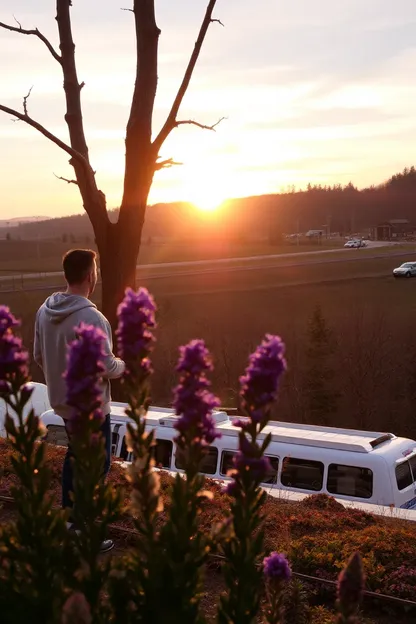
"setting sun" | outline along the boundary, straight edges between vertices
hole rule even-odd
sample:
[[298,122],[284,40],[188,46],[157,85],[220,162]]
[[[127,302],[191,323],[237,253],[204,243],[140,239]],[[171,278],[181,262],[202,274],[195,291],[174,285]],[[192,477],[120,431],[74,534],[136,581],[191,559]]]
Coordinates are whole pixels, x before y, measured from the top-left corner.
[[223,201],[224,198],[211,192],[207,190],[206,194],[202,193],[198,196],[192,199],[192,202],[198,210],[205,212],[213,212],[217,210]]
[[226,186],[226,180],[222,179],[220,174],[217,170],[208,172],[206,168],[203,171],[203,177],[200,172],[195,172],[195,176],[191,178],[192,182],[184,192],[185,197],[189,201],[199,210],[206,213],[214,213],[228,197]]

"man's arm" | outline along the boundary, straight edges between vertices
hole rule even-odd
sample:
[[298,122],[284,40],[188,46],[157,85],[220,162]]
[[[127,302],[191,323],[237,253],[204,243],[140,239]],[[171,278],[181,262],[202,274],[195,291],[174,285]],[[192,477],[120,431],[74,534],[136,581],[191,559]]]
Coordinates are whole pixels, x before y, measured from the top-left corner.
[[41,345],[40,335],[39,328],[38,315],[37,313],[35,322],[34,339],[33,356],[35,361],[42,370],[43,368],[42,354]]
[[106,339],[103,346],[104,354],[103,362],[105,369],[104,377],[108,379],[116,379],[121,377],[125,370],[125,365],[124,361],[114,355],[112,350],[113,348],[111,328],[107,320],[103,321],[103,326],[102,328],[106,336]]

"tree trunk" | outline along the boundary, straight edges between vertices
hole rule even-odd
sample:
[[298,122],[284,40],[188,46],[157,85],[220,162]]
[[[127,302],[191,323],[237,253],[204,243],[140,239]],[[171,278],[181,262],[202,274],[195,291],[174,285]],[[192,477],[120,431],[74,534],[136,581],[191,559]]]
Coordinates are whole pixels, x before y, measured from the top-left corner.
[[143,224],[143,220],[137,219],[140,213],[144,214],[142,207],[137,207],[126,217],[120,218],[116,224],[110,223],[106,225],[105,235],[96,236],[97,245],[100,259],[100,268],[102,283],[102,311],[111,324],[113,332],[117,324],[116,312],[119,304],[122,301],[126,287],[136,288],[136,270]]

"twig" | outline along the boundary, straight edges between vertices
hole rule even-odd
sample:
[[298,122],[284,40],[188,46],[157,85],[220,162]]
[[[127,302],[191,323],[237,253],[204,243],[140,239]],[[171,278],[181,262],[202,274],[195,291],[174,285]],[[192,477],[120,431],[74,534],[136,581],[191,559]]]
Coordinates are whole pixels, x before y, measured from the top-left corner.
[[225,117],[221,117],[215,124],[211,125],[205,125],[193,120],[180,120],[175,122],[175,127],[182,125],[193,125],[198,127],[202,129],[210,130],[215,132],[218,125],[227,118]]
[[26,96],[23,97],[23,107],[24,113],[27,117],[28,116],[27,103],[28,100],[31,94],[33,87],[33,85],[29,90]]
[[22,26],[20,22],[17,19],[13,13],[13,18],[18,25],[20,31],[21,29],[22,31]]
[[213,18],[211,18],[210,22],[213,23],[217,23],[221,25],[223,27],[225,27],[223,22],[221,20]]
[[15,21],[18,25],[17,27],[0,22],[0,28],[2,28],[14,32],[25,35],[31,35],[35,36],[45,44],[51,54],[58,63],[62,64],[62,58],[59,53],[55,50],[53,46],[49,41],[37,28],[29,30],[23,29],[19,21],[13,16]]
[[155,171],[160,170],[164,168],[169,168],[173,166],[177,166],[184,165],[182,164],[184,163],[175,161],[171,158],[164,160],[155,163]]
[[130,8],[124,8],[122,6],[120,10],[134,13],[134,10]]
[[77,180],[65,178],[66,177],[59,176],[54,173],[53,175],[59,180],[61,180],[68,183],[69,184],[74,184],[78,186],[79,186],[79,184]]

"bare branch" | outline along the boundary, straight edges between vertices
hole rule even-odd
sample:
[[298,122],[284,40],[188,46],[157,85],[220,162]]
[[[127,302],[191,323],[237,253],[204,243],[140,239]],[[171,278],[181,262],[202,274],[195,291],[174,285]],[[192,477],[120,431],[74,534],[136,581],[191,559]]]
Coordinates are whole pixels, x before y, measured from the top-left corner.
[[40,132],[44,136],[54,143],[86,168],[90,169],[89,163],[85,157],[77,151],[68,145],[49,131],[43,126],[25,113],[21,113],[13,109],[0,104],[0,110],[12,116],[18,120],[23,121]]
[[221,20],[217,19],[211,18],[210,22],[213,23],[217,23],[221,25],[223,27],[225,27],[224,24]]
[[120,10],[128,12],[130,12],[134,13],[134,10],[130,8],[123,8],[123,6]]
[[202,23],[198,36],[181,84],[165,123],[153,143],[156,150],[159,151],[162,145],[171,132],[175,127],[176,123],[176,118],[181,104],[187,90],[203,44],[208,29],[213,20],[212,15],[217,0],[209,0],[205,16]]
[[15,20],[18,25],[17,27],[13,26],[0,22],[0,28],[19,33],[25,35],[31,35],[35,36],[44,43],[53,57],[58,63],[62,64],[62,59],[61,57],[49,41],[37,28],[29,30],[23,29],[19,21],[14,17]]
[[180,120],[175,122],[175,127],[177,127],[181,125],[193,125],[198,127],[202,129],[213,131],[215,132],[218,125],[227,118],[225,117],[221,117],[215,124],[211,125],[205,125],[193,120]]
[[155,170],[157,171],[165,168],[169,168],[173,166],[178,166],[183,165],[183,163],[175,161],[171,158],[164,160],[155,163]]
[[59,180],[61,180],[68,183],[69,184],[74,184],[78,186],[79,186],[79,183],[74,179],[70,179],[60,176],[59,176],[54,173],[53,175]]
[[23,97],[23,109],[25,116],[28,116],[27,103],[28,100],[31,94],[33,87],[33,85],[29,90],[26,96]]

